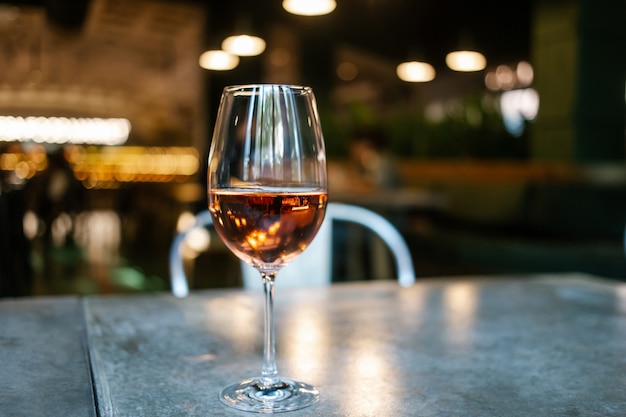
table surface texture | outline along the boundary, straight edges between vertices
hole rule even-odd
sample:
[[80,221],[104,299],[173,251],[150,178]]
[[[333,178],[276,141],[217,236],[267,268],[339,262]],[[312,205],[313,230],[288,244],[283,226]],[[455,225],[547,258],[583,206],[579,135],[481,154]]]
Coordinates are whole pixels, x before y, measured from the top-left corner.
[[75,297],[44,297],[40,298],[10,299],[0,301],[0,417],[6,417],[44,417],[90,417],[96,415],[86,343],[86,331],[81,299]]
[[[626,416],[626,286],[579,274],[522,277],[475,277],[423,280],[406,289],[392,281],[343,284],[322,288],[281,290],[277,281],[275,304],[277,361],[280,374],[317,385],[321,394],[320,402],[308,408],[287,414],[295,416],[501,416],[512,417],[521,416]],[[204,416],[251,415],[229,409],[218,401],[218,392],[225,384],[259,374],[262,362],[262,293],[240,290],[198,291],[181,300],[167,294],[86,297],[84,303],[93,375],[100,417]]]

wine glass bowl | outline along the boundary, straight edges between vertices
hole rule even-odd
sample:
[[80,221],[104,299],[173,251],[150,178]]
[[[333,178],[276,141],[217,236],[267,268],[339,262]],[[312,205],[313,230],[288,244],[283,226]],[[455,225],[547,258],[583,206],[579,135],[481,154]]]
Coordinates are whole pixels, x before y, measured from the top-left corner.
[[251,378],[229,385],[220,392],[220,400],[227,405],[240,410],[268,413],[296,410],[307,406],[319,400],[319,391],[311,385],[278,375],[275,359],[273,313],[274,282],[280,269],[291,261],[307,248],[322,224],[328,199],[326,161],[323,137],[313,91],[308,87],[266,84],[227,87],[222,94],[209,155],[208,174],[208,201],[215,229],[226,245],[237,257],[259,270],[265,291],[264,338],[264,360],[260,376]]
[[227,247],[240,258],[256,268],[268,271],[280,269],[303,251],[313,239],[323,220],[327,199],[326,193],[319,191],[301,191],[297,190],[275,191],[260,188],[247,190],[242,189],[221,191],[217,190],[211,194],[212,214],[219,219],[216,228],[224,240]]

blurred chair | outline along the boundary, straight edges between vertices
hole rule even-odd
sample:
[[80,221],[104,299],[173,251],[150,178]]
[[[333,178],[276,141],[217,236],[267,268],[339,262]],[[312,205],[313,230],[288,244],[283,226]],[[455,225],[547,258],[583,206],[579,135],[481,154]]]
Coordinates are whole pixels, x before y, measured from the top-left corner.
[[[278,275],[277,281],[281,287],[306,287],[330,285],[332,281],[332,226],[334,221],[338,221],[354,223],[369,229],[385,243],[394,259],[398,281],[402,286],[407,287],[413,284],[415,280],[415,273],[411,254],[406,242],[400,233],[387,219],[372,211],[358,206],[338,203],[328,203],[324,222],[314,240],[304,252],[288,265],[281,269]],[[212,225],[212,219],[209,211],[205,210],[196,215],[194,224],[190,227],[176,235],[171,245],[169,254],[171,286],[173,294],[178,297],[183,297],[189,294],[189,286],[181,254],[181,249],[186,237],[197,228],[202,228]],[[250,289],[262,289],[262,282],[259,271],[241,261],[243,283],[244,287]]]

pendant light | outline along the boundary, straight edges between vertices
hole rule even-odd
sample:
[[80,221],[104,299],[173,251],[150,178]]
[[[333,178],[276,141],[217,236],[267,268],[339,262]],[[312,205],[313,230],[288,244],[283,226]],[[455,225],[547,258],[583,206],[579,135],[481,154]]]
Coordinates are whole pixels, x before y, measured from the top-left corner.
[[222,50],[208,50],[201,54],[199,58],[199,65],[203,68],[208,70],[221,71],[231,70],[237,67],[240,60],[238,56]]
[[473,72],[480,71],[486,68],[487,63],[484,55],[475,49],[472,35],[467,31],[461,31],[460,35],[459,48],[456,50],[447,54],[445,60],[448,67],[454,71],[465,72]]
[[449,68],[455,71],[466,72],[482,71],[486,66],[486,58],[480,52],[467,50],[460,50],[448,53],[446,57],[446,63]]
[[298,15],[309,16],[316,16],[330,14],[336,7],[336,0],[283,0],[282,5],[287,12]]
[[264,39],[253,34],[252,23],[250,16],[239,16],[236,22],[234,34],[224,39],[221,45],[222,50],[241,57],[257,56],[264,52],[266,47],[266,43]]
[[244,34],[227,37],[222,43],[222,50],[237,56],[257,56],[264,52],[266,46],[266,42],[262,38],[255,36]]
[[414,61],[402,62],[397,66],[396,73],[401,80],[408,82],[427,82],[432,81],[435,77],[436,72],[433,66],[425,62]]

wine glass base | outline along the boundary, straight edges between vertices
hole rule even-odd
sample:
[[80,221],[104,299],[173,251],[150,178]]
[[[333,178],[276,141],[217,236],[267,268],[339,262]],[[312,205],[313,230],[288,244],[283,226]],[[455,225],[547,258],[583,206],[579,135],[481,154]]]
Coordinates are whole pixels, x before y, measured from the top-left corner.
[[296,410],[310,406],[319,400],[319,391],[311,385],[281,377],[271,379],[269,384],[266,378],[259,377],[245,380],[227,386],[220,392],[220,400],[228,406],[240,410],[261,413],[276,413]]

